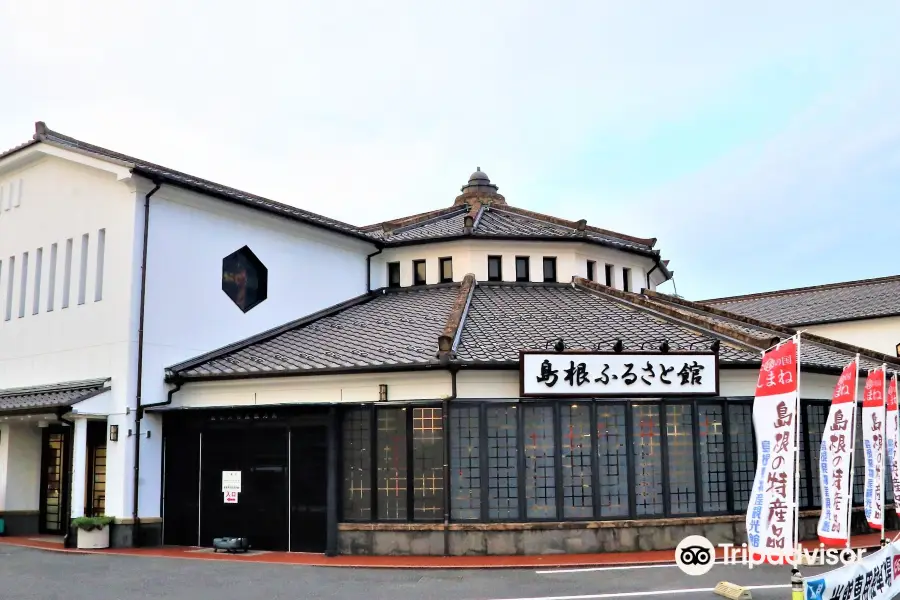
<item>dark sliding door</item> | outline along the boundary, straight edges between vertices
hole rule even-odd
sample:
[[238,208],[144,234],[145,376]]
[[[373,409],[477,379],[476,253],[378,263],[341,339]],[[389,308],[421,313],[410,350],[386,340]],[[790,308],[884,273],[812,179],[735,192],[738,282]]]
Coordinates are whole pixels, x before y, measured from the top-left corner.
[[304,552],[324,552],[326,548],[327,518],[328,427],[324,418],[316,418],[301,426],[291,428],[291,551]]

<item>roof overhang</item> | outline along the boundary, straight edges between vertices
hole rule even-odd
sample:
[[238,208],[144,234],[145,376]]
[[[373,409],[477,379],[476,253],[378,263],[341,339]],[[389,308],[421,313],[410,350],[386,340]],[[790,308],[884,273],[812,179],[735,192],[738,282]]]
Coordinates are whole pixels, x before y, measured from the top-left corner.
[[0,415],[53,414],[60,415],[70,411],[75,405],[98,396],[110,390],[109,384],[110,378],[94,379],[6,389],[0,391]]

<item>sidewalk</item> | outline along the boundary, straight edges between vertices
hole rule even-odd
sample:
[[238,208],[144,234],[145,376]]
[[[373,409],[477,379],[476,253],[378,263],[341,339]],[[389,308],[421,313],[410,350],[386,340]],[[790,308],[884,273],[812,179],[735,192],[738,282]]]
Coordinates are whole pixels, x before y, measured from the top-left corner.
[[[251,551],[245,554],[214,553],[211,549],[192,547],[121,548],[100,550],[64,549],[60,538],[35,536],[31,537],[0,537],[1,544],[67,553],[203,560],[219,560],[251,563],[330,567],[372,568],[439,569],[490,569],[503,568],[534,569],[669,564],[674,562],[674,550],[588,554],[571,554],[491,556],[464,556],[454,557],[432,556],[346,556],[328,557],[318,554],[259,551]],[[854,549],[879,547],[879,533],[852,536],[851,545]],[[812,549],[818,547],[818,542],[804,542],[803,546]],[[890,541],[898,532],[886,532],[886,538]]]

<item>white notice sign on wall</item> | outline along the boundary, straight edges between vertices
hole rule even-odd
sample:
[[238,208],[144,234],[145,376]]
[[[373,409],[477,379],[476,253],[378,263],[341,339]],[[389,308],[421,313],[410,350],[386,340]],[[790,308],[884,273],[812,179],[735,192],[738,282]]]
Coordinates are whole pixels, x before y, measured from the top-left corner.
[[222,491],[225,492],[232,491],[237,492],[241,492],[241,471],[222,471]]
[[653,397],[677,395],[718,395],[718,366],[717,355],[713,353],[663,353],[659,352],[633,353],[565,352],[558,353],[537,352],[521,352],[520,357],[521,397],[561,396],[584,397],[608,396],[625,397]]

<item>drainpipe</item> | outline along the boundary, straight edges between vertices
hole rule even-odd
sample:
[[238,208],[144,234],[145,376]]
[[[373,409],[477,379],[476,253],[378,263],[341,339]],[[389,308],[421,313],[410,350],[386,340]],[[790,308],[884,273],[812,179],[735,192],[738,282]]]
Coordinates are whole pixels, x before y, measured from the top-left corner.
[[379,248],[376,252],[367,255],[366,260],[367,279],[366,286],[366,292],[369,293],[371,292],[371,258],[383,252],[383,248]]
[[142,408],[142,372],[146,290],[146,281],[150,208],[150,198],[160,189],[161,184],[154,182],[154,188],[145,196],[141,267],[141,277],[137,360],[135,432],[134,451],[133,499],[132,516],[132,547],[138,547],[139,515],[139,495],[138,491],[140,471],[140,451]]
[[457,379],[458,367],[454,366],[450,367],[451,381],[451,393],[450,397],[444,398],[442,404],[443,447],[444,461],[443,469],[444,481],[444,556],[450,556],[449,532],[451,492],[450,485],[450,451],[449,419],[450,401],[456,399],[457,395]]
[[73,463],[74,453],[74,435],[75,423],[63,417],[64,414],[70,410],[70,407],[60,407],[56,412],[56,416],[57,420],[69,426],[73,442],[69,444],[66,459],[68,466],[68,481],[64,488],[69,490],[68,495],[70,499],[65,517],[65,529],[66,533],[64,537],[63,544],[63,548],[72,548],[78,532],[73,533],[73,529],[71,525],[72,519],[71,492],[72,483],[74,476],[74,467]]
[[647,283],[647,289],[649,290],[651,289],[651,285],[650,276],[653,272],[659,268],[659,262],[655,263],[653,268],[648,272],[647,273],[646,277]]

